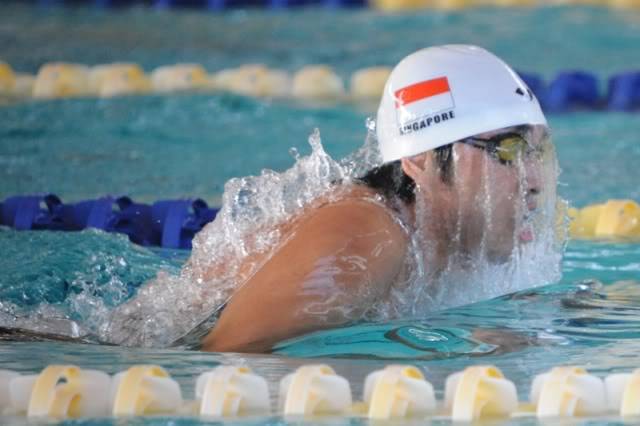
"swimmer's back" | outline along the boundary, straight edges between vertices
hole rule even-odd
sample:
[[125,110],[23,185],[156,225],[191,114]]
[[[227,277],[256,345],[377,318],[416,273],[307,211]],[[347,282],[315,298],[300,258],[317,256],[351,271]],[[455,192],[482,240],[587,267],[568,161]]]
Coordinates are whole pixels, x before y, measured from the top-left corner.
[[385,296],[391,284],[401,271],[407,246],[407,235],[389,207],[377,199],[373,191],[360,185],[343,189],[336,197],[328,197],[305,211],[290,223],[281,243],[264,263],[233,295],[212,332],[203,341],[204,350],[231,351],[267,351],[273,343],[310,331],[342,324],[358,319],[371,305]]

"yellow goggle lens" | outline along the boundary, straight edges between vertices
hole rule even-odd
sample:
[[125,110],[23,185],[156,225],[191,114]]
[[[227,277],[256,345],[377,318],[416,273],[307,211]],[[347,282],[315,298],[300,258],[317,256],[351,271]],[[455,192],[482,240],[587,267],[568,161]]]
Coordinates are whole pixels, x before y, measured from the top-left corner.
[[527,152],[528,144],[524,138],[513,136],[501,140],[496,148],[496,154],[500,160],[510,162],[515,160],[519,155],[523,155]]

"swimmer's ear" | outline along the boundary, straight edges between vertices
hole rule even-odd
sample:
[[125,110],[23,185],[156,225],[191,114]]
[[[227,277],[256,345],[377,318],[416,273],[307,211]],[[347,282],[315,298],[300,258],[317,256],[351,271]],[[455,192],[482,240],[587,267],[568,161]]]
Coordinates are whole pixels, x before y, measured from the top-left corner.
[[421,154],[410,157],[406,157],[401,159],[401,166],[404,173],[410,177],[416,182],[422,180],[421,178],[424,174],[426,161],[426,154]]

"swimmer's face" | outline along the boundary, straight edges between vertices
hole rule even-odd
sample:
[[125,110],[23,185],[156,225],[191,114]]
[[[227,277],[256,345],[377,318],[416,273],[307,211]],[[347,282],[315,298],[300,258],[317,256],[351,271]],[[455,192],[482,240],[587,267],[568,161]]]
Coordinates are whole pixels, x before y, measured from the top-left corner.
[[[469,254],[483,250],[491,261],[506,261],[517,244],[527,243],[536,237],[528,220],[538,207],[538,196],[542,189],[542,167],[541,148],[549,142],[541,128],[535,127],[524,131],[512,128],[477,135],[473,141],[454,143],[452,151],[452,180],[448,183],[443,183],[439,176],[429,175],[427,168],[433,165],[433,153],[425,154],[425,174],[415,181],[419,187],[418,196],[424,197],[424,205],[440,206],[425,210],[436,211],[436,220],[446,225],[453,236],[451,242],[451,250],[460,250]],[[503,137],[522,135],[527,142],[521,148],[517,137],[505,143]]]
[[548,144],[546,134],[540,127],[523,130],[511,128],[479,135],[469,143],[454,143],[455,176],[453,189],[458,195],[458,212],[460,219],[460,230],[462,247],[470,251],[480,248],[484,249],[489,259],[497,261],[506,260],[512,252],[515,244],[531,242],[535,237],[530,218],[538,208],[539,202],[538,197],[542,190],[543,148]]

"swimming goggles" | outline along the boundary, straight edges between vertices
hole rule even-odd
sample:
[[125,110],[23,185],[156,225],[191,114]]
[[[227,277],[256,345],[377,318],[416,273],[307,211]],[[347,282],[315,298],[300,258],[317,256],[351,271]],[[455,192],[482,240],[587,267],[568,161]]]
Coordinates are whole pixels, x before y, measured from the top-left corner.
[[521,158],[529,157],[533,154],[540,158],[544,152],[544,143],[539,147],[532,147],[523,135],[516,133],[504,133],[488,138],[482,138],[472,137],[464,139],[461,142],[468,144],[477,148],[485,150],[502,164],[509,165],[513,163],[516,159]]

